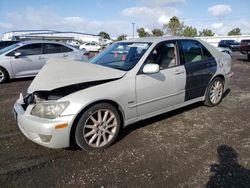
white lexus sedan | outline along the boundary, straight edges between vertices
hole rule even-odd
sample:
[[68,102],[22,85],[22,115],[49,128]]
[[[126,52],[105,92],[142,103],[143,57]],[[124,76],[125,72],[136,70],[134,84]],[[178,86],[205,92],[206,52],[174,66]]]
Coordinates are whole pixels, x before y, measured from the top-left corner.
[[177,38],[155,37],[153,38],[143,38],[115,43],[98,55],[88,63],[73,62],[65,60],[50,60],[39,73],[31,84],[24,98],[21,94],[14,106],[14,111],[16,115],[19,128],[27,138],[41,145],[52,148],[65,148],[75,143],[84,150],[98,149],[107,147],[114,142],[122,128],[138,121],[158,115],[202,100],[206,106],[217,106],[221,101],[224,93],[229,87],[229,81],[232,76],[231,67],[231,57],[227,54],[221,53],[212,46],[198,39],[190,38]]

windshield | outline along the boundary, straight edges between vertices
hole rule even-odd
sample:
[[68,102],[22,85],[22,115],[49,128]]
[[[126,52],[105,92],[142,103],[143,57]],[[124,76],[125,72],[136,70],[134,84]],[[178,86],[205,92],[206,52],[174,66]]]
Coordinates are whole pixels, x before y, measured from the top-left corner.
[[19,46],[21,46],[17,43],[15,44],[14,44],[5,48],[1,49],[0,51],[0,55],[1,55]]
[[121,43],[116,43],[112,45],[100,54],[90,61],[90,63],[97,64],[104,66],[121,70],[126,71],[130,70],[135,66],[151,44],[152,43],[144,43],[124,42],[119,42]]

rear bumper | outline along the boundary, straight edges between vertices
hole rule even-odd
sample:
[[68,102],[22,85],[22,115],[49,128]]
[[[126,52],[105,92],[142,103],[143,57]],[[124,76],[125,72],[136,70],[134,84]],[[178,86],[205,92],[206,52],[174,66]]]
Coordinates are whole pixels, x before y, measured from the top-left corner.
[[[18,126],[21,131],[27,138],[36,143],[46,147],[53,148],[64,148],[69,147],[70,141],[70,132],[71,124],[73,120],[73,115],[69,116],[59,117],[55,119],[45,119],[30,115],[29,111],[33,108],[29,106],[25,112],[21,104],[17,101],[14,106],[13,110],[17,121]],[[56,129],[55,127],[58,125],[63,125],[61,124],[65,124],[69,125],[65,128]]]
[[225,79],[224,92],[229,89],[230,89],[230,83],[232,78],[234,74],[233,72],[230,72],[225,75]]

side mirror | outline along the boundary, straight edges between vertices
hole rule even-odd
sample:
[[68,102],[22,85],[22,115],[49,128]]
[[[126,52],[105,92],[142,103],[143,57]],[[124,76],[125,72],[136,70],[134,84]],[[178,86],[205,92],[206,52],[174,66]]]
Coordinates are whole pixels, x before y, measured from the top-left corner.
[[143,73],[147,74],[151,74],[159,72],[160,68],[161,67],[157,64],[149,64],[151,63],[147,64],[143,67]]
[[16,52],[14,55],[16,59],[17,58],[21,56],[21,53],[20,52]]

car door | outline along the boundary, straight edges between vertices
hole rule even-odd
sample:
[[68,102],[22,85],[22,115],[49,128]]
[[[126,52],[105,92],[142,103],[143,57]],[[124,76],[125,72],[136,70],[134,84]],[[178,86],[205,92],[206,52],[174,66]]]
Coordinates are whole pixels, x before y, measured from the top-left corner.
[[136,77],[136,84],[137,108],[138,116],[142,118],[145,117],[145,118],[163,112],[168,108],[174,105],[184,102],[185,91],[185,87],[186,75],[184,65],[179,64],[178,49],[175,41],[170,42],[165,42],[158,45],[151,53],[148,57],[144,65],[150,63],[155,63],[160,65],[160,70],[158,73],[150,74],[144,74],[141,70]]
[[[33,44],[29,44],[19,47],[21,48],[16,49],[8,54],[6,55],[9,56],[10,56],[10,60],[13,72],[15,75],[15,77],[32,76],[36,75],[42,67],[44,64],[44,59],[42,55],[42,52],[41,43],[31,43]],[[18,51],[21,55],[17,57],[15,57],[15,53],[17,53]]]
[[179,45],[181,49],[181,63],[185,65],[186,74],[186,86],[185,101],[191,100],[196,98],[201,97],[205,94],[206,89],[211,79],[215,73],[217,69],[217,64],[215,59],[207,49],[199,42],[195,40],[180,40]]
[[74,51],[73,50],[63,45],[55,43],[43,43],[43,55],[46,60],[46,61],[51,58],[68,58],[70,56],[70,52]]

